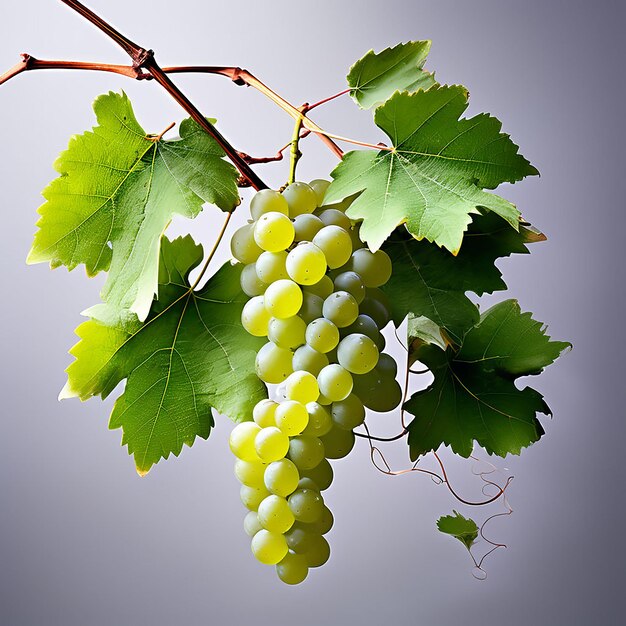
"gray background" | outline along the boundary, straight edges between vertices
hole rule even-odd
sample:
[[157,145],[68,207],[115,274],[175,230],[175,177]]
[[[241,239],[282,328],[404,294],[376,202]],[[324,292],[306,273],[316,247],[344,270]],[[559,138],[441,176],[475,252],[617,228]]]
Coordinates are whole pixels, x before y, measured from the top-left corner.
[[[618,2],[472,1],[217,2],[93,0],[92,6],[137,41],[154,48],[161,63],[238,64],[247,67],[294,102],[320,99],[343,88],[345,71],[362,53],[411,39],[431,38],[434,42],[429,64],[442,82],[467,84],[472,94],[470,113],[492,111],[543,175],[502,191],[549,235],[549,243],[533,246],[533,255],[501,262],[512,293],[559,337],[572,340],[576,349],[532,383],[547,397],[555,415],[542,442],[505,463],[516,476],[510,492],[515,515],[493,522],[490,535],[510,543],[487,562],[488,581],[474,581],[464,548],[434,531],[434,519],[457,505],[445,489],[416,474],[390,479],[372,469],[364,440],[336,469],[336,481],[327,498],[336,517],[330,562],[298,588],[285,588],[270,571],[253,561],[241,525],[243,513],[226,443],[230,425],[219,417],[213,435],[139,480],[116,432],[106,430],[110,402],[57,401],[80,312],[95,302],[102,280],[87,281],[83,273],[24,266],[43,186],[55,175],[50,164],[71,135],[92,126],[91,100],[102,91],[124,89],[130,94],[143,126],[155,133],[183,115],[157,86],[108,75],[46,72],[21,76],[0,89],[3,187],[3,280],[0,333],[3,348],[0,453],[0,621],[1,625],[284,624],[510,624],[615,624],[624,610],[623,467],[624,428],[623,327],[624,132],[623,4]],[[26,3],[3,2],[0,11],[0,67],[10,67],[23,50],[45,57],[126,62],[122,52],[58,2],[37,0]],[[177,78],[206,113],[218,117],[221,128],[237,147],[253,154],[269,154],[290,138],[291,120],[261,96],[214,76]],[[315,118],[328,129],[377,142],[380,138],[366,113],[359,113],[347,98],[316,113]],[[325,175],[335,163],[314,138],[308,138],[300,172],[304,180]],[[467,463],[449,462],[459,490],[472,498],[481,495]],[[200,240],[210,243],[218,216],[209,209],[190,227]],[[274,186],[284,182],[286,164],[258,168]],[[396,418],[372,418],[373,430],[394,433]],[[396,468],[407,464],[402,442],[388,447]]]

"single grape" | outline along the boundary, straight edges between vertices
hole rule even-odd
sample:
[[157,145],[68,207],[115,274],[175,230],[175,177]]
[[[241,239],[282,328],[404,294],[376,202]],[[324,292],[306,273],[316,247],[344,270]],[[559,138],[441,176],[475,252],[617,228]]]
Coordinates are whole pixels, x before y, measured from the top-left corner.
[[283,534],[272,532],[261,528],[253,537],[251,543],[251,548],[254,555],[259,562],[269,565],[274,565],[281,561],[288,553],[288,546],[285,538]]
[[257,245],[263,250],[272,252],[276,252],[286,250],[294,240],[295,232],[293,224],[287,216],[281,213],[274,212],[262,214],[254,226],[254,239]]
[[290,550],[297,554],[305,554],[313,545],[311,539],[314,533],[309,530],[305,529],[303,524],[296,522],[284,535]]
[[331,464],[324,458],[321,462],[312,469],[302,470],[300,472],[300,476],[309,478],[314,481],[320,491],[323,491],[329,488],[332,483],[334,475]]
[[357,374],[363,374],[372,370],[378,362],[379,352],[373,340],[363,334],[351,334],[341,340],[337,348],[337,359],[340,365],[350,372]]
[[332,422],[338,427],[345,430],[352,430],[364,423],[365,416],[365,409],[363,404],[359,398],[354,394],[350,394],[345,400],[332,403],[331,410]]
[[306,324],[301,318],[296,316],[281,319],[272,317],[269,321],[267,335],[270,340],[281,348],[294,349],[305,343],[305,338]]
[[350,293],[355,299],[358,304],[362,302],[366,294],[366,288],[361,278],[356,272],[350,271],[346,271],[337,275],[334,280],[334,287],[336,291],[344,291]]
[[234,468],[235,475],[242,484],[252,487],[264,487],[264,475],[266,467],[264,463],[257,461],[244,461],[237,458]]
[[249,511],[244,518],[244,530],[248,536],[253,537],[262,527],[259,521],[258,516],[256,511]]
[[[323,316],[333,322],[337,327],[341,328],[351,325],[355,321],[359,314],[359,305],[353,296],[349,293],[345,291],[337,291],[324,300],[322,310]],[[271,289],[271,285],[266,292]]]
[[255,365],[257,376],[266,383],[277,384],[283,382],[293,371],[292,365],[293,355],[292,351],[278,346],[272,342],[268,342],[261,347],[256,356]]
[[326,457],[330,459],[339,459],[347,456],[354,446],[355,440],[355,434],[351,431],[342,429],[334,425],[330,432],[321,437],[324,446]]
[[255,264],[256,273],[259,280],[267,286],[278,280],[289,278],[286,268],[287,252],[283,250],[275,252],[271,252],[265,251],[260,255]]
[[312,285],[320,281],[325,274],[327,268],[325,256],[321,249],[314,244],[309,242],[302,242],[289,252],[286,263],[287,272],[290,278],[300,285]]
[[309,417],[308,423],[302,434],[305,435],[317,437],[327,433],[332,428],[332,420],[329,411],[323,406],[317,402],[308,402],[306,407]]
[[259,521],[263,528],[270,531],[280,533],[285,533],[293,525],[295,518],[286,499],[280,496],[272,494],[268,496],[259,504],[257,513]]
[[332,281],[329,276],[325,275],[320,281],[312,285],[306,286],[303,287],[303,291],[310,293],[319,297],[323,300],[332,294],[334,290],[334,286]]
[[296,371],[288,377],[285,383],[285,393],[288,400],[294,400],[303,405],[311,402],[315,402],[319,396],[319,387],[315,376],[309,372],[303,371]]
[[229,438],[229,445],[232,452],[237,458],[246,461],[259,461],[259,457],[255,450],[254,442],[257,435],[262,429],[254,422],[242,422],[234,427]]
[[316,319],[322,315],[323,301],[320,297],[308,292],[303,292],[303,302],[298,314],[307,324]]
[[354,323],[349,326],[342,329],[340,334],[344,337],[354,333],[364,334],[374,341],[380,353],[385,345],[385,340],[383,336],[380,332],[376,323],[372,318],[367,315],[360,313]]
[[289,205],[289,213],[292,218],[305,213],[312,213],[317,207],[317,196],[314,190],[308,184],[301,182],[294,182],[286,187],[283,194]]
[[250,212],[254,220],[258,220],[263,214],[271,212],[278,212],[288,216],[289,212],[288,204],[284,197],[277,191],[268,189],[264,189],[257,192],[252,198],[250,204]]
[[289,506],[296,520],[307,523],[313,523],[319,520],[323,512],[324,502],[320,494],[313,490],[307,489],[297,489],[288,499]]
[[267,336],[270,316],[265,306],[265,301],[264,296],[260,295],[252,298],[243,306],[241,318],[242,325],[247,332],[254,336]]
[[313,238],[313,243],[319,247],[325,255],[327,264],[332,270],[341,267],[351,258],[352,250],[352,245],[349,233],[344,229],[338,226],[330,225],[322,228]]
[[323,535],[328,533],[332,528],[334,524],[334,518],[329,508],[325,504],[321,515],[317,522],[309,524],[301,522],[297,522],[298,526],[314,535],[319,534]]
[[366,248],[362,248],[352,253],[351,264],[352,269],[360,275],[366,287],[379,287],[387,282],[391,276],[392,270],[391,258],[382,250],[378,250],[373,252]]
[[308,489],[319,492],[320,490],[312,479],[305,477],[299,480],[298,485],[298,489]]
[[284,497],[288,496],[296,490],[300,477],[299,472],[295,464],[290,459],[284,458],[267,465],[264,475],[264,481],[265,487],[272,493]]
[[277,427],[284,433],[289,436],[299,435],[306,427],[309,419],[307,410],[303,404],[294,400],[287,400],[280,403],[276,410],[275,419]]
[[250,297],[258,296],[263,294],[267,287],[267,284],[260,280],[256,271],[256,263],[251,263],[244,266],[240,275],[240,284],[243,292]]
[[305,339],[307,344],[319,352],[325,353],[328,352],[337,346],[339,342],[339,331],[336,325],[328,319],[322,317],[314,320],[307,325],[305,332]]
[[255,262],[263,250],[256,244],[254,237],[254,224],[246,224],[235,231],[230,241],[232,256],[242,263],[247,264]]
[[310,182],[309,185],[314,191],[316,193],[317,201],[317,206],[321,206],[323,204],[323,200],[327,190],[330,185],[329,181],[321,179],[315,179]]
[[382,329],[386,326],[390,319],[390,311],[381,300],[366,295],[366,297],[360,305],[360,312],[363,314],[368,316],[374,320],[378,328]]
[[245,507],[252,511],[256,511],[260,503],[270,494],[264,486],[258,487],[251,487],[243,484],[240,489],[240,498]]
[[279,280],[268,286],[263,297],[265,306],[268,311],[273,317],[282,318],[292,317],[297,314],[301,307],[303,302],[303,295],[299,286],[294,282],[287,279]]
[[376,367],[371,371],[366,374],[354,377],[354,393],[357,394],[365,406],[377,412],[387,412],[397,407],[402,400],[402,389],[395,379],[387,375],[382,374]]
[[257,403],[253,409],[253,420],[262,428],[270,426],[275,426],[274,414],[275,414],[277,403],[270,399],[263,399]]
[[317,402],[321,405],[326,407],[331,405],[333,401],[322,393],[321,392],[318,398]]
[[318,383],[321,393],[327,398],[333,402],[343,400],[352,392],[353,382],[350,372],[338,364],[333,363],[323,368],[318,375]]
[[344,212],[334,208],[328,208],[323,210],[319,214],[319,219],[327,226],[332,225],[339,226],[348,232],[351,228],[351,222]]
[[268,463],[279,460],[285,457],[290,447],[289,437],[277,427],[267,427],[259,430],[255,438],[255,449],[258,456],[263,462]]
[[391,355],[385,353],[379,354],[379,360],[376,369],[380,372],[382,376],[390,378],[395,379],[397,375],[397,364],[395,360]]
[[311,436],[300,435],[292,438],[289,442],[289,457],[299,470],[308,470],[313,468],[321,462],[324,457],[324,447],[319,438]]
[[303,345],[295,351],[292,361],[292,367],[293,371],[298,371],[300,370],[309,372],[315,376],[317,376],[322,369],[330,363],[326,355],[315,350],[308,345]]
[[295,232],[295,236],[294,240],[297,242],[304,241],[310,242],[317,233],[324,227],[324,223],[315,215],[306,213],[296,216],[293,221]]
[[303,555],[288,553],[276,566],[277,575],[281,581],[287,584],[294,585],[299,584],[305,580],[308,574],[308,565],[306,557]]
[[325,564],[328,560],[330,556],[330,546],[324,537],[320,535],[314,534],[311,537],[309,544],[309,548],[305,554],[306,559],[309,567],[319,567]]

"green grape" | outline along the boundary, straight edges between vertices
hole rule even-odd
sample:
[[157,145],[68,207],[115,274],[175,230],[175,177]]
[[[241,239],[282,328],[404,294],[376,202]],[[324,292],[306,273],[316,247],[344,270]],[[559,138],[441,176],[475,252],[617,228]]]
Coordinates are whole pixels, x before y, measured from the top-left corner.
[[334,290],[334,286],[332,281],[329,276],[325,275],[320,281],[312,285],[307,286],[303,287],[303,291],[310,293],[319,297],[323,300],[332,294]]
[[259,296],[263,294],[267,287],[267,284],[260,280],[256,271],[256,263],[251,263],[244,266],[240,275],[240,284],[243,292],[250,297]]
[[294,226],[289,217],[281,213],[275,212],[262,214],[254,226],[254,240],[261,249],[266,251],[275,252],[286,250],[293,242],[295,235]]
[[360,275],[366,287],[379,287],[387,282],[391,276],[392,270],[391,258],[382,250],[378,250],[372,253],[368,248],[363,248],[355,251],[352,255],[351,262],[352,269]]
[[307,410],[303,404],[294,400],[285,400],[279,404],[276,410],[275,419],[277,427],[284,433],[289,436],[299,435],[305,429],[309,419]]
[[322,317],[314,320],[307,325],[305,332],[305,339],[307,344],[319,352],[325,353],[335,348],[339,342],[339,331],[334,323],[328,319]]
[[379,356],[378,350],[373,340],[363,334],[351,334],[341,340],[337,348],[337,359],[340,365],[350,372],[357,374],[364,374],[371,370],[376,366]]
[[256,436],[262,429],[254,422],[242,422],[234,427],[229,438],[229,445],[232,452],[237,458],[246,461],[259,461],[259,457],[256,452],[254,443]]
[[379,354],[379,360],[376,369],[380,372],[382,376],[390,378],[395,379],[397,375],[397,364],[395,360],[391,355],[385,353]]
[[321,249],[314,244],[309,242],[301,242],[288,253],[286,264],[287,272],[290,278],[300,285],[312,285],[320,281],[325,274],[327,268],[325,256]]
[[320,297],[308,292],[303,292],[303,302],[298,314],[305,322],[307,324],[316,319],[322,315],[323,301]]
[[332,426],[332,420],[329,411],[317,402],[308,402],[306,407],[309,417],[308,423],[302,434],[308,436],[318,437],[328,432]]
[[313,545],[311,540],[313,533],[305,528],[304,525],[296,521],[292,527],[285,533],[285,538],[290,550],[297,554],[305,554]]
[[260,503],[270,494],[264,486],[258,487],[251,487],[243,484],[240,489],[240,498],[245,507],[252,511],[256,511]]
[[372,318],[367,315],[361,313],[357,318],[353,324],[341,330],[341,335],[345,337],[351,334],[356,333],[364,334],[374,341],[380,353],[383,350],[385,345],[385,340],[383,336],[380,332],[376,323]]
[[247,332],[254,336],[267,336],[270,316],[265,306],[265,297],[261,295],[250,298],[243,308],[241,318],[242,325]]
[[312,479],[304,477],[299,480],[298,485],[298,489],[308,489],[319,492],[320,490]]
[[306,470],[311,469],[320,463],[324,457],[324,447],[319,438],[311,436],[300,435],[292,438],[289,442],[289,457],[299,470]]
[[352,245],[349,233],[343,228],[334,225],[330,225],[322,228],[313,238],[313,243],[321,249],[325,255],[327,264],[329,268],[334,269],[341,267],[351,258],[352,250]]
[[254,263],[262,252],[262,250],[255,241],[254,236],[254,224],[246,224],[235,231],[231,239],[231,252],[234,258],[242,263],[247,264]]
[[344,368],[341,365],[333,363],[323,368],[318,375],[318,383],[321,393],[332,402],[344,400],[352,391],[353,383],[351,374]]
[[311,469],[301,470],[300,476],[309,478],[314,481],[320,491],[323,491],[329,488],[333,481],[334,473],[331,465],[325,457],[318,465]]
[[299,316],[294,316],[282,319],[273,317],[269,320],[267,336],[270,340],[281,348],[294,349],[305,343],[305,338],[306,324]]
[[244,518],[244,530],[248,536],[253,537],[262,527],[259,521],[258,516],[256,511],[249,511]]
[[361,400],[354,394],[350,394],[345,400],[333,403],[331,408],[332,422],[338,427],[345,430],[352,430],[364,423],[365,415],[365,409]]
[[307,489],[298,489],[288,498],[288,504],[296,520],[300,522],[311,523],[317,522],[321,517],[324,506],[324,501],[320,494],[313,490]]
[[275,252],[263,252],[258,258],[255,264],[256,273],[259,280],[267,286],[278,280],[289,278],[286,268],[287,252],[283,250]]
[[308,574],[308,566],[306,557],[302,555],[288,553],[276,566],[277,575],[282,582],[291,585],[296,585],[302,583],[306,578]]
[[317,376],[322,369],[330,363],[326,355],[315,350],[308,345],[303,345],[294,352],[292,363],[293,371],[299,371],[300,370],[309,372],[315,376]]
[[296,216],[293,221],[295,232],[295,236],[294,240],[297,242],[304,241],[312,241],[313,237],[324,227],[324,223],[315,215],[306,213]]
[[366,407],[378,412],[386,412],[392,410],[398,406],[402,400],[402,389],[395,379],[387,375],[382,374],[376,367],[371,371],[366,374],[354,377],[354,393],[358,395],[361,400]]
[[297,314],[301,307],[303,302],[303,295],[299,286],[294,282],[287,279],[279,280],[268,286],[263,297],[266,308],[271,315],[280,319],[291,317]]
[[336,291],[344,291],[350,293],[359,305],[362,302],[366,294],[366,289],[364,284],[360,277],[356,272],[350,271],[346,271],[337,275],[334,280],[334,287]]
[[309,372],[303,371],[296,371],[288,377],[285,383],[285,395],[288,400],[294,400],[303,405],[311,402],[315,402],[319,396],[319,388],[315,376]]
[[320,392],[320,396],[319,396],[317,401],[320,405],[325,406],[329,406],[331,405],[333,401],[329,398],[321,393]]
[[285,457],[290,447],[289,437],[277,427],[267,427],[259,430],[255,438],[255,449],[258,456],[263,462],[268,463],[279,460]]
[[324,535],[328,533],[332,528],[334,524],[334,518],[329,508],[325,504],[321,515],[318,521],[310,524],[299,522],[297,522],[298,526],[303,529],[308,531],[313,535],[319,534]]
[[[322,310],[323,316],[333,322],[337,327],[341,328],[351,325],[355,321],[359,314],[359,305],[353,296],[349,293],[345,291],[337,291],[324,300]],[[271,289],[271,285],[267,290]]]
[[274,418],[275,412],[278,405],[276,402],[270,399],[263,399],[257,403],[253,409],[253,420],[262,428],[276,425]]
[[270,531],[280,533],[285,533],[293,525],[295,518],[286,499],[280,496],[272,494],[268,496],[259,504],[257,514],[262,527]]
[[329,181],[322,179],[315,179],[310,182],[309,185],[314,191],[316,193],[317,201],[317,206],[321,206],[323,204],[323,200],[327,190],[330,185]]
[[339,459],[347,456],[354,446],[355,440],[355,434],[351,431],[342,429],[334,425],[330,432],[321,437],[324,446],[326,457],[330,459]]
[[257,461],[244,461],[238,458],[235,463],[234,470],[236,476],[241,483],[250,487],[260,487],[264,486],[264,475],[266,467],[264,463]]
[[327,208],[319,213],[320,220],[327,226],[334,225],[344,229],[345,231],[349,231],[352,225],[350,219],[346,216],[344,212],[334,208]]
[[368,316],[373,319],[379,329],[382,329],[386,326],[390,319],[390,311],[380,299],[372,298],[368,294],[360,305],[360,312],[363,314]]
[[276,384],[283,382],[293,371],[292,365],[293,355],[292,351],[278,346],[271,342],[268,342],[261,347],[256,356],[255,365],[257,376],[263,381],[267,383]]
[[290,459],[284,458],[267,465],[264,475],[264,483],[266,488],[272,493],[279,496],[285,497],[294,492],[297,488],[300,477],[298,469]]
[[253,537],[251,543],[251,549],[256,559],[262,563],[268,565],[274,565],[281,561],[288,553],[288,546],[285,538],[283,534],[272,532],[261,528]]
[[330,556],[330,546],[324,537],[320,535],[315,534],[311,535],[309,550],[304,554],[309,567],[319,567],[325,564],[328,560]]
[[250,204],[250,212],[253,219],[258,220],[264,214],[271,212],[278,212],[288,216],[289,212],[288,204],[284,197],[277,191],[268,189],[264,189],[257,192],[252,198]]
[[305,213],[312,213],[317,207],[317,196],[314,190],[308,184],[301,182],[294,182],[286,187],[283,194],[289,205],[289,213],[292,218]]

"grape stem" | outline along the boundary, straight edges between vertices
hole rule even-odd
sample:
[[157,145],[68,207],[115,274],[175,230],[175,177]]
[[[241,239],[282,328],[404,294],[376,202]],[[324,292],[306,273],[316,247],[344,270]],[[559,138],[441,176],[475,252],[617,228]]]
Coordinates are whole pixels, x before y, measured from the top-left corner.
[[231,218],[232,218],[233,213],[232,211],[227,213],[223,224],[216,240],[198,276],[191,287],[190,291],[194,291],[202,280],[223,238]]
[[296,119],[293,132],[292,139],[290,143],[291,147],[290,154],[290,167],[288,181],[287,185],[295,182],[297,165],[302,155],[302,153],[299,148],[299,143],[302,125],[303,124],[304,116],[309,109],[308,103],[304,103],[299,109],[301,115]]

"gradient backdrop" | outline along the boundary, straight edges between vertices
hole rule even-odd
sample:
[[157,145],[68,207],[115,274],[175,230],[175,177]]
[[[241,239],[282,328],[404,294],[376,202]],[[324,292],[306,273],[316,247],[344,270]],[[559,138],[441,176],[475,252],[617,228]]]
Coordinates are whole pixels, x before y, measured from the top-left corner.
[[[604,1],[402,1],[235,2],[92,0],[91,5],[136,41],[155,49],[161,63],[237,64],[249,68],[293,102],[314,101],[343,89],[346,70],[362,53],[411,39],[433,39],[429,66],[442,82],[467,84],[472,94],[470,113],[492,111],[543,175],[503,191],[550,240],[533,247],[533,255],[501,262],[513,296],[549,326],[554,338],[572,340],[576,349],[534,382],[555,412],[542,443],[503,463],[516,475],[510,494],[515,515],[492,522],[491,535],[510,544],[485,564],[490,577],[483,583],[472,579],[469,557],[460,544],[434,531],[435,518],[457,506],[447,491],[419,474],[390,479],[372,469],[364,440],[336,469],[336,481],[327,498],[335,516],[331,561],[298,588],[287,588],[251,558],[227,441],[229,422],[219,417],[212,437],[139,479],[117,433],[106,430],[111,402],[57,401],[80,312],[97,301],[101,280],[86,281],[84,273],[25,266],[41,190],[54,175],[51,164],[70,136],[93,125],[90,103],[102,91],[126,89],[145,128],[156,133],[183,114],[158,86],[108,75],[50,72],[23,75],[0,89],[3,189],[1,262],[3,270],[0,322],[2,349],[0,463],[0,624],[74,626],[204,624],[300,625],[561,625],[618,624],[624,612],[623,463],[625,437],[622,244],[625,224],[623,3]],[[9,68],[25,50],[39,57],[126,62],[122,52],[57,1],[3,2],[0,9],[0,67]],[[270,154],[290,137],[292,120],[257,93],[215,77],[176,78],[237,147],[253,154]],[[315,118],[327,129],[375,141],[382,139],[369,119],[347,99],[316,112]],[[335,161],[313,137],[306,140],[300,174],[305,180],[326,175]],[[467,463],[449,462],[458,489],[471,498],[481,495]],[[219,216],[209,209],[190,228],[200,240],[210,244]],[[284,182],[286,164],[258,167],[272,185]],[[406,448],[399,442],[388,453],[396,468],[406,465]],[[371,428],[391,435],[397,428],[396,419],[377,419]],[[189,225],[176,222],[173,232],[183,232]]]

